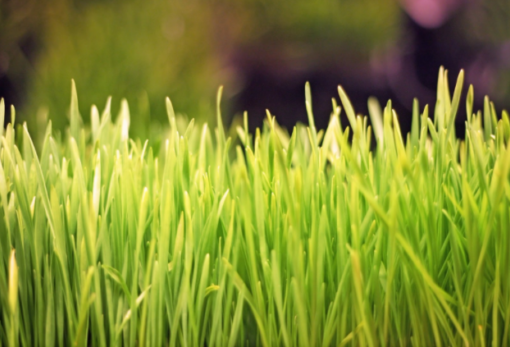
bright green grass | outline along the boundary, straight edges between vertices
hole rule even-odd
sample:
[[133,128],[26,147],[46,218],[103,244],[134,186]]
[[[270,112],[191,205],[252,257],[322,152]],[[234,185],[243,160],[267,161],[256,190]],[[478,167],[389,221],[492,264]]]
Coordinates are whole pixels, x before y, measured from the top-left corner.
[[0,236],[0,344],[10,346],[101,346],[134,345],[229,346],[250,345],[273,346],[378,346],[382,345],[445,346],[497,346],[510,344],[510,147],[510,119],[504,111],[499,122],[493,105],[487,99],[483,112],[472,113],[473,89],[467,95],[468,120],[465,140],[457,140],[454,125],[464,79],[461,72],[452,98],[448,90],[445,71],[440,72],[433,122],[428,108],[414,106],[412,132],[403,137],[390,102],[382,112],[375,101],[369,101],[372,129],[366,117],[356,116],[345,93],[339,88],[340,98],[350,123],[344,132],[339,120],[340,108],[333,100],[333,111],[328,130],[318,132],[314,126],[310,90],[305,88],[310,127],[296,126],[289,137],[270,115],[263,129],[250,136],[247,127],[239,127],[236,139],[226,139],[218,107],[218,128],[190,126],[180,133],[170,101],[166,101],[171,128],[157,150],[128,138],[129,114],[125,101],[114,124],[107,106],[101,117],[93,107],[91,131],[81,125],[75,91],[72,96],[70,135],[61,141],[53,137],[50,124],[40,154],[36,153],[25,125],[14,131],[12,123],[1,133],[0,168],[1,231]]

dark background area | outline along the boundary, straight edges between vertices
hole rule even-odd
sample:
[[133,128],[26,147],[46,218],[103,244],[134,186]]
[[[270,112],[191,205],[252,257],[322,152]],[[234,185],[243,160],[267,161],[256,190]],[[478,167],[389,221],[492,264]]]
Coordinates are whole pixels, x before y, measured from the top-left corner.
[[[123,97],[128,98],[135,125],[132,136],[149,136],[151,127],[165,121],[164,96],[170,96],[178,112],[203,122],[213,117],[215,89],[222,83],[225,87],[223,106],[227,120],[248,110],[251,129],[262,124],[267,108],[276,116],[279,123],[290,129],[297,121],[306,123],[304,100],[304,83],[311,82],[315,118],[318,127],[326,128],[331,110],[331,97],[338,98],[337,86],[342,85],[349,95],[357,113],[367,114],[367,98],[374,95],[383,106],[390,99],[399,116],[403,132],[410,130],[410,115],[413,98],[419,98],[421,109],[425,104],[434,105],[439,66],[444,66],[449,72],[449,80],[452,91],[460,68],[466,71],[466,87],[473,83],[475,90],[475,109],[481,109],[484,95],[490,95],[498,110],[510,108],[510,2],[505,0],[391,0],[281,1],[276,4],[261,0],[227,1],[190,0],[184,4],[173,1],[108,1],[58,0],[38,2],[31,0],[1,0],[0,5],[0,96],[17,107],[18,119],[27,120],[32,131],[40,132],[49,117],[60,131],[66,127],[70,92],[70,78],[76,78],[81,112],[86,121],[92,102],[102,108],[108,95],[113,95],[114,111]],[[458,135],[463,136],[464,109],[462,101],[457,121]]]

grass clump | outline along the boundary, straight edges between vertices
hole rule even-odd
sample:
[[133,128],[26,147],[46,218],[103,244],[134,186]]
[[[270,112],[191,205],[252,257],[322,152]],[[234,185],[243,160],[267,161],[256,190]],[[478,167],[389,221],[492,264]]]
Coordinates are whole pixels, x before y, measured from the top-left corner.
[[510,345],[510,242],[508,233],[510,222],[510,119],[505,111],[498,121],[494,107],[487,98],[483,112],[472,113],[473,89],[468,90],[465,140],[457,140],[454,125],[463,86],[462,71],[452,97],[448,89],[445,72],[440,70],[437,102],[433,111],[414,105],[412,131],[404,137],[390,102],[382,111],[374,100],[369,101],[372,129],[367,118],[356,115],[343,89],[338,91],[350,125],[344,130],[339,120],[341,109],[333,99],[333,110],[328,129],[318,132],[314,125],[310,89],[305,88],[310,127],[297,125],[289,136],[269,113],[263,129],[251,134],[246,126],[237,128],[237,138],[226,138],[218,105],[217,126],[213,131],[206,125],[198,129],[193,122],[179,132],[171,102],[166,99],[170,130],[157,151],[147,142],[132,141],[128,135],[130,120],[127,104],[123,101],[118,119],[112,123],[109,102],[101,116],[94,106],[91,113],[91,130],[82,127],[75,92],[72,97],[70,133],[62,140],[53,136],[50,123],[40,153],[36,152],[26,127],[10,125],[1,133],[0,168],[0,197],[2,214],[0,237],[0,344],[11,346],[121,345],[218,346],[256,345],[267,346],[493,345]]

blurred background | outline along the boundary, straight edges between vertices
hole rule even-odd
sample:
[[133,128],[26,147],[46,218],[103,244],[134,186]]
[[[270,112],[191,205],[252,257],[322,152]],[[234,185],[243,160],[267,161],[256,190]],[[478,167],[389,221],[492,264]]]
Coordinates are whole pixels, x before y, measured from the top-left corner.
[[[164,108],[164,96],[170,96],[178,113],[202,122],[214,117],[215,96],[218,85],[224,85],[223,113],[227,123],[247,109],[251,128],[262,125],[266,109],[270,110],[284,126],[291,127],[298,121],[305,122],[304,85],[307,80],[311,83],[317,127],[326,128],[331,110],[331,97],[337,97],[337,85],[341,84],[346,90],[358,113],[367,114],[367,97],[376,96],[382,105],[391,98],[405,131],[409,130],[412,99],[418,97],[421,105],[434,103],[438,71],[441,64],[448,70],[452,89],[459,69],[466,69],[466,82],[474,85],[477,109],[481,107],[484,95],[489,95],[499,109],[510,107],[510,0],[185,0],[0,0],[0,97],[17,107],[17,119],[26,120],[34,133],[43,132],[48,118],[58,130],[67,127],[71,77],[76,81],[82,117],[88,121],[92,103],[103,109],[108,95],[113,97],[112,109],[117,112],[122,97],[128,98],[132,115],[131,135],[145,137],[168,120]],[[464,114],[457,121],[461,133]]]

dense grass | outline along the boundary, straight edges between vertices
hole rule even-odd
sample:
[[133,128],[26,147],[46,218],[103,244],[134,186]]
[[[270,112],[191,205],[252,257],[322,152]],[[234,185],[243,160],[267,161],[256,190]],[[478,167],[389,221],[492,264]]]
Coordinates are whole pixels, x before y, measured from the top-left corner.
[[0,236],[0,344],[11,346],[89,345],[94,346],[139,345],[233,346],[242,345],[282,346],[510,345],[510,180],[510,119],[504,111],[499,121],[493,105],[487,99],[483,112],[472,113],[473,89],[467,93],[466,139],[459,141],[455,135],[454,122],[462,92],[463,72],[451,97],[444,70],[439,75],[437,103],[433,111],[414,105],[412,132],[403,138],[390,102],[383,111],[374,100],[369,101],[371,128],[366,117],[356,116],[345,93],[339,88],[340,98],[350,124],[344,131],[339,119],[341,109],[334,100],[332,118],[326,131],[317,131],[314,125],[310,89],[305,88],[310,127],[296,126],[290,137],[269,114],[265,127],[251,135],[246,125],[237,129],[237,138],[226,139],[218,104],[218,125],[212,132],[206,124],[200,130],[192,123],[180,133],[170,100],[166,100],[170,129],[158,150],[128,138],[129,110],[124,101],[115,124],[111,119],[109,102],[101,116],[93,107],[91,130],[82,126],[74,90],[71,103],[69,136],[60,141],[48,127],[42,148],[37,154],[25,127],[10,125],[1,133],[0,172],[1,227]]

